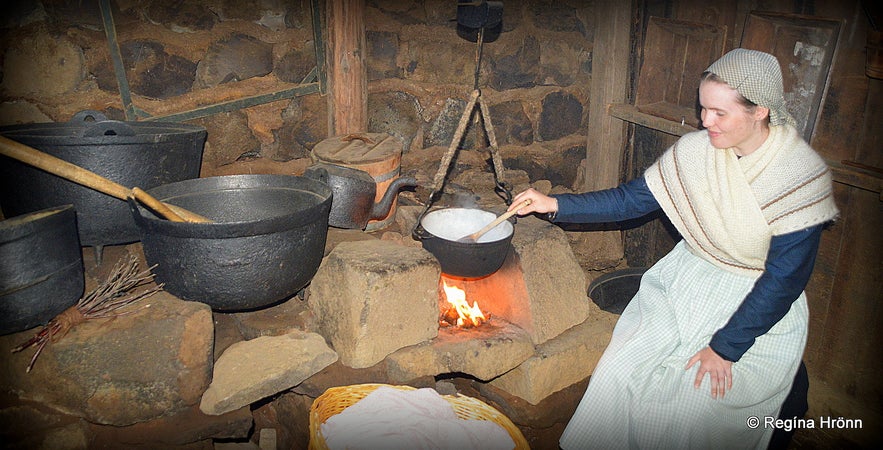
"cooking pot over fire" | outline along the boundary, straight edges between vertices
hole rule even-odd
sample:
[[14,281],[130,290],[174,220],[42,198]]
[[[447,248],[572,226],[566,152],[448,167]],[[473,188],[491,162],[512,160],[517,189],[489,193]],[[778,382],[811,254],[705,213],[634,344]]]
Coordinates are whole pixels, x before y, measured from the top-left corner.
[[417,186],[417,180],[412,177],[398,177],[390,184],[379,202],[375,203],[377,184],[368,172],[350,167],[319,162],[312,165],[305,170],[304,176],[328,184],[331,188],[333,193],[331,210],[329,217],[329,225],[337,228],[356,229],[365,229],[369,221],[386,217],[400,189],[407,186]]
[[428,212],[420,221],[413,233],[414,237],[420,240],[423,247],[435,256],[441,266],[442,272],[448,275],[470,278],[476,278],[489,275],[497,271],[502,265],[510,249],[514,230],[513,224],[506,220],[483,235],[476,242],[459,242],[460,239],[477,231],[494,220],[497,216],[491,212],[473,208],[446,208]]

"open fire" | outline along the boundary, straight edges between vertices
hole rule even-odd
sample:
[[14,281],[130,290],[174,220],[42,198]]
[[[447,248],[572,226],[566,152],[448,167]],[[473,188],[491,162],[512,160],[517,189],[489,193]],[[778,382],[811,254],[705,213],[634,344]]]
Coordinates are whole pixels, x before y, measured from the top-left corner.
[[446,280],[442,280],[444,295],[447,304],[443,306],[441,311],[440,326],[455,326],[461,328],[471,328],[480,326],[488,320],[489,316],[487,317],[480,308],[477,301],[473,301],[471,307],[466,298],[466,292],[462,289],[458,287],[449,285]]

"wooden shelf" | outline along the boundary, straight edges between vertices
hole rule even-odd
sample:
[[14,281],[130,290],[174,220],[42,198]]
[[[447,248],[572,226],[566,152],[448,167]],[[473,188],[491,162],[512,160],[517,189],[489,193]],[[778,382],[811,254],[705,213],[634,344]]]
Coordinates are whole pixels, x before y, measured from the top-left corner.
[[[688,124],[640,111],[637,107],[627,104],[609,104],[608,109],[608,115],[638,125],[676,136],[681,136],[688,133],[699,129]],[[861,189],[879,193],[883,201],[883,177],[875,172],[864,170],[826,159],[827,163],[831,169],[834,181],[843,184]]]
[[[681,136],[687,133],[698,130],[698,127],[691,125],[685,121],[683,124],[679,121],[670,120],[666,118],[651,114],[647,112],[643,112],[633,105],[625,104],[610,104],[608,107],[608,114],[619,119],[669,134],[677,136]],[[692,111],[686,114],[693,115]],[[641,107],[646,109],[646,106]]]

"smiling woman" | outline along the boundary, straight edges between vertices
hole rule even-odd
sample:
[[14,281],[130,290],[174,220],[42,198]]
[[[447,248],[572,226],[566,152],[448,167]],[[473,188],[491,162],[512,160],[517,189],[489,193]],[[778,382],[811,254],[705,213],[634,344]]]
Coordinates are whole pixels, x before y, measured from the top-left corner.
[[785,108],[780,64],[771,54],[736,48],[711,65],[703,75],[698,95],[705,129],[684,135],[638,178],[612,189],[580,194],[544,195],[532,189],[518,194],[512,201],[533,200],[521,213],[554,213],[555,221],[583,223],[625,221],[662,209],[683,238],[672,251],[643,273],[639,289],[620,316],[609,345],[596,368],[582,400],[559,442],[562,448],[660,447],[665,448],[712,447],[766,448],[774,429],[746,426],[746,419],[776,417],[793,383],[806,343],[808,316],[804,289],[812,270],[822,228],[839,214],[832,197],[831,174],[823,160],[802,140]]

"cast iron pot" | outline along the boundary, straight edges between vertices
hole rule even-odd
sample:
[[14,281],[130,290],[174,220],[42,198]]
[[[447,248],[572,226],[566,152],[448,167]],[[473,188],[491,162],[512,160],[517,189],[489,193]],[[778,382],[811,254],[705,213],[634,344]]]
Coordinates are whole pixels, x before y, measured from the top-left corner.
[[379,202],[374,204],[377,186],[375,181],[368,172],[350,167],[324,163],[316,163],[307,168],[304,172],[304,176],[326,183],[332,188],[333,194],[332,206],[329,218],[329,225],[337,228],[352,229],[365,229],[370,220],[381,219],[386,217],[400,189],[406,186],[416,186],[418,182],[414,177],[400,177],[391,182]]
[[14,333],[45,324],[64,310],[74,305],[83,294],[85,283],[81,249],[78,238],[75,209],[70,204],[19,216],[0,221],[0,334]]
[[[81,111],[66,123],[40,123],[12,126],[0,128],[0,135],[37,149],[91,171],[127,187],[139,187],[145,190],[164,184],[198,177],[207,132],[203,127],[184,124],[156,122],[125,122],[109,120],[98,111]],[[138,231],[125,202],[14,160],[3,158],[0,167],[0,205],[6,218],[64,204],[73,204],[76,210],[81,245],[98,247],[138,241]]]
[[165,284],[165,290],[182,299],[206,303],[217,311],[232,311],[256,309],[290,298],[307,285],[317,271],[324,254],[332,192],[327,185],[304,177],[284,175],[230,175],[181,181],[153,188],[148,192],[158,199],[181,207],[211,219],[214,223],[173,222],[160,218],[130,199],[129,207],[139,229],[146,260],[153,269],[156,281]]
[[482,277],[496,272],[502,265],[509,251],[514,231],[514,227],[511,222],[505,221],[479,238],[478,242],[457,242],[461,238],[477,231],[494,220],[496,215],[485,210],[466,208],[447,208],[430,212],[421,219],[413,234],[421,241],[423,248],[433,254],[439,262],[443,273],[450,275],[469,278]]
[[587,290],[588,295],[599,308],[605,311],[620,315],[638,291],[643,274],[647,271],[648,267],[632,267],[618,270],[602,275],[591,282]]

